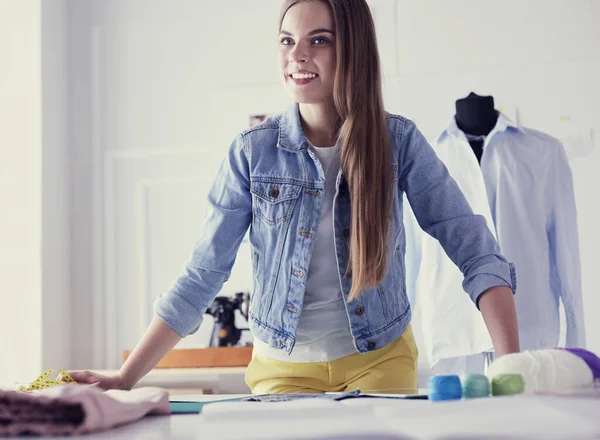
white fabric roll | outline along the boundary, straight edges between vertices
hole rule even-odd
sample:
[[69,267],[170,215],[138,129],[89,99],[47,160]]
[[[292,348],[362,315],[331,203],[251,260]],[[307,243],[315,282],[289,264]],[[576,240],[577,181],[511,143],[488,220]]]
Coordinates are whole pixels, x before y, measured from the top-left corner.
[[487,373],[489,380],[499,374],[520,374],[524,380],[526,393],[542,391],[551,392],[565,392],[589,386],[594,382],[592,371],[584,360],[568,351],[557,349],[539,350],[527,351],[506,355],[496,359],[489,367]]

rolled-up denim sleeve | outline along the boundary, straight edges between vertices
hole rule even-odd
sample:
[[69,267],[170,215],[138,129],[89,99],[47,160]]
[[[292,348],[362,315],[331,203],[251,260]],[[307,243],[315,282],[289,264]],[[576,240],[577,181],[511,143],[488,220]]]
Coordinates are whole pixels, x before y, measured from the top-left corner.
[[199,328],[205,312],[229,277],[241,242],[250,224],[252,216],[249,170],[243,134],[231,144],[227,155],[221,163],[208,194],[206,214],[190,258],[180,275],[166,292],[154,302],[155,313],[168,325],[182,337],[194,332]]
[[472,209],[455,181],[450,175],[446,167],[413,122],[407,120],[402,124],[398,124],[398,135],[401,139],[401,145],[399,161],[399,181],[400,189],[405,192],[420,227],[439,242],[448,256],[460,270],[464,276],[463,287],[477,306],[479,296],[489,288],[497,286],[507,286],[516,292],[516,276],[514,266],[501,254],[499,245],[490,230],[484,217],[473,213]]

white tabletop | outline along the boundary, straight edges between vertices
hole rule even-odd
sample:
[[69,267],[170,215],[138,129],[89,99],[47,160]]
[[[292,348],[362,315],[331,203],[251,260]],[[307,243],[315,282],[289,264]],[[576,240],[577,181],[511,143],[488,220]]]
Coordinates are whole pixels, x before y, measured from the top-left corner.
[[[377,405],[381,405],[378,419],[369,413],[375,403],[371,403],[365,399],[350,399],[363,402],[355,402],[350,423],[356,423],[356,438],[399,439],[424,439],[447,438],[446,431],[440,438],[440,427],[445,426],[452,431],[460,412],[480,421],[498,419],[498,410],[508,418],[487,433],[501,434],[498,438],[511,438],[534,439],[542,435],[546,438],[566,439],[579,438],[600,438],[600,399],[542,396],[515,396],[506,398],[494,398],[444,403],[411,400],[393,403],[377,399]],[[71,439],[93,439],[164,440],[261,438],[272,439],[297,439],[306,421],[301,416],[288,419],[285,423],[269,411],[253,419],[241,417],[227,411],[217,423],[206,423],[200,415],[151,416],[134,423],[96,434],[75,437]],[[177,396],[171,400],[207,401],[230,399],[241,395],[192,395],[188,396]],[[457,422],[462,425],[462,438],[487,438],[480,435],[482,428],[481,423],[465,436],[465,423]],[[366,433],[371,426],[374,436],[361,437],[360,432]],[[555,415],[554,419],[547,420],[545,408]],[[520,408],[525,412],[529,411],[531,417],[521,417]],[[320,423],[335,422],[325,416]],[[506,428],[512,431],[502,432],[507,422],[514,424]],[[240,436],[231,434],[235,431],[241,432]],[[587,432],[582,431],[582,425],[586,425]],[[520,428],[515,428],[514,423],[520,423]],[[532,409],[539,412],[531,415]],[[555,423],[555,433],[551,424]],[[572,426],[568,420],[575,422]]]

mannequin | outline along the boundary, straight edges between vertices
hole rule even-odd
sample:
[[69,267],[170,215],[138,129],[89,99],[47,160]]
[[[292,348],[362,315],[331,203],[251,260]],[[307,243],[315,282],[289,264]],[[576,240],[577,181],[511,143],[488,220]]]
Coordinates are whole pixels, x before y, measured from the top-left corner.
[[[563,344],[569,348],[585,348],[585,328],[576,209],[572,172],[561,141],[547,134],[515,123],[494,105],[494,97],[469,94],[456,101],[456,113],[436,139],[433,148],[466,197],[475,214],[482,216],[496,238],[503,253],[516,269],[516,304],[521,350],[551,349]],[[421,230],[415,217],[407,206],[406,237],[406,277],[415,316],[420,316],[422,346],[433,374],[481,373],[493,358],[490,351],[493,346],[481,315],[464,294],[464,278],[436,240]],[[532,372],[541,375],[535,379],[543,380],[541,369]],[[566,342],[560,341],[563,328]],[[561,302],[565,312],[561,320]],[[463,325],[456,325],[457,317]]]
[[495,108],[493,96],[480,96],[472,92],[466,97],[456,101],[456,121],[458,128],[466,134],[472,149],[479,163],[481,162],[485,137],[490,133],[497,123],[498,112]]

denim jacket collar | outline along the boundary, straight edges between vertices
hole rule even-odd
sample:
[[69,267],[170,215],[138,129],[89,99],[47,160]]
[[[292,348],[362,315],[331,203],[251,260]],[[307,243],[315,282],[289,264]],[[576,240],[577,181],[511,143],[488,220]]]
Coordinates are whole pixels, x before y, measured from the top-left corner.
[[304,134],[300,118],[299,109],[299,104],[295,101],[287,108],[285,112],[280,115],[279,124],[279,135],[277,147],[284,150],[292,152],[298,152],[308,149],[309,144]]

